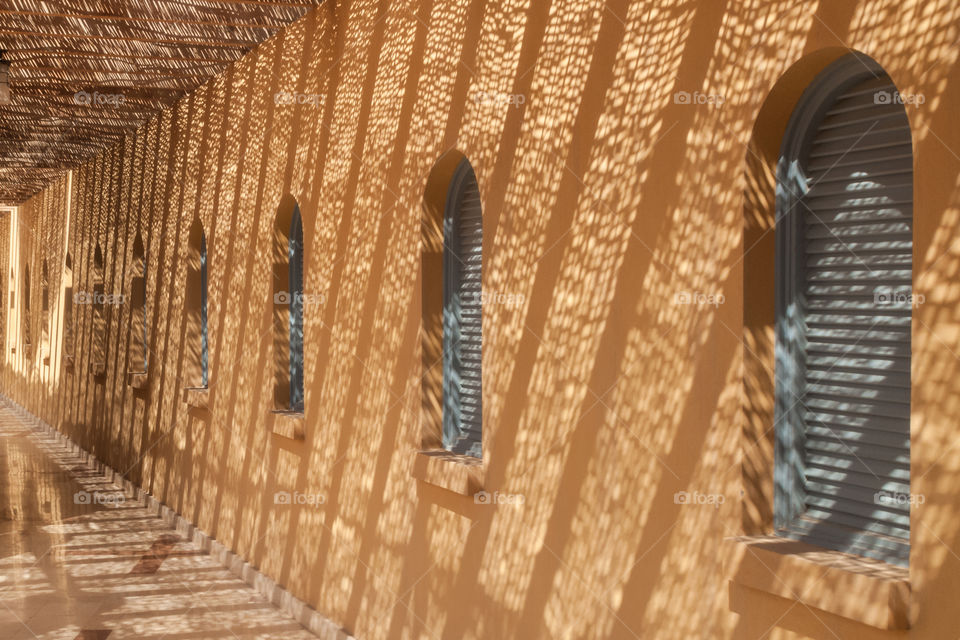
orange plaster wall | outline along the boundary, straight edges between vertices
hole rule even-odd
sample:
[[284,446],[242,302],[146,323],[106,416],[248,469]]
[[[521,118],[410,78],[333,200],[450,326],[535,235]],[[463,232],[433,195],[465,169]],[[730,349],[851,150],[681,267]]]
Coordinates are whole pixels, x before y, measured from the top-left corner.
[[[69,249],[77,292],[89,286],[95,245],[104,246],[107,292],[128,290],[137,230],[146,243],[150,363],[147,390],[128,387],[129,308],[110,308],[106,376],[90,375],[91,309],[77,305],[77,365],[68,372],[55,352],[49,366],[17,349],[17,308],[7,321],[2,390],[75,439],[352,633],[364,638],[796,638],[894,638],[906,633],[883,632],[728,582],[720,546],[724,537],[763,531],[769,522],[773,259],[768,167],[793,104],[813,75],[848,47],[867,53],[887,69],[903,93],[924,94],[925,104],[908,107],[915,139],[915,287],[928,300],[914,314],[913,491],[927,495],[912,517],[911,583],[919,617],[910,637],[939,638],[956,632],[960,572],[960,457],[953,452],[960,401],[960,339],[958,131],[960,7],[948,0],[886,2],[766,0],[555,2],[361,1],[325,3],[126,139],[24,203],[15,212],[9,255],[15,287],[26,264],[35,290],[44,255],[55,283]],[[430,376],[421,347],[421,227],[428,176],[441,157],[455,150],[471,159],[484,201],[484,291],[522,297],[522,304],[484,306],[484,490],[523,495],[523,505],[482,505],[410,475],[424,436],[421,379]],[[302,442],[273,433],[271,238],[276,207],[287,193],[295,196],[305,219],[306,291],[324,298],[306,317],[306,435]],[[204,224],[210,258],[210,411],[191,409],[183,402],[185,239],[195,216]],[[321,507],[274,505],[277,490],[323,495]],[[719,507],[675,504],[678,490],[723,495]],[[722,104],[677,104],[679,91],[723,97]],[[683,292],[722,299],[716,306],[675,304]],[[313,96],[300,106],[277,104],[280,91]],[[62,335],[62,295],[54,305],[53,345]]]

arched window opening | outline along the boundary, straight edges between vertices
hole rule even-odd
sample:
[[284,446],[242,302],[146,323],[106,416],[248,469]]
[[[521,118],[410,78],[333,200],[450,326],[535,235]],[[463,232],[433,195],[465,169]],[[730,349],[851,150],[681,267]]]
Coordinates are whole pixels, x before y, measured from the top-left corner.
[[31,313],[31,289],[30,270],[29,265],[25,264],[23,268],[23,291],[21,295],[22,307],[21,319],[22,333],[22,341],[25,357],[29,361],[32,357]]
[[140,234],[136,235],[133,246],[133,257],[131,291],[131,307],[130,326],[131,338],[130,371],[136,373],[146,373],[148,365],[148,331],[146,307],[146,301],[147,263],[145,250]]
[[44,314],[49,311],[49,275],[47,261],[45,258],[41,264],[41,310]]
[[298,207],[295,211],[291,226],[289,244],[289,263],[290,267],[289,280],[290,299],[289,320],[290,357],[289,361],[290,379],[290,410],[303,412],[304,404],[304,330],[303,261],[303,233],[301,216]]
[[910,378],[912,309],[913,157],[909,121],[892,80],[875,62],[854,53],[834,62],[815,79],[792,114],[781,148],[777,173],[776,278],[776,438],[774,522],[778,534],[821,546],[907,566],[909,555],[910,515]]
[[51,325],[50,310],[49,273],[47,260],[43,259],[41,263],[41,294],[40,341],[41,357],[45,365],[49,364],[50,354],[50,339]]
[[205,234],[201,238],[200,265],[201,307],[201,355],[202,377],[202,387],[208,386],[209,368],[208,321],[208,259],[207,246]]
[[187,258],[187,276],[185,306],[185,376],[188,386],[206,388],[209,383],[208,326],[208,248],[205,234],[199,220],[195,220],[189,234]]
[[275,221],[273,251],[273,274],[275,389],[274,387],[275,407],[279,411],[304,412],[304,246],[302,216],[297,203],[290,195],[281,201]]
[[[18,320],[16,311],[17,307],[16,307],[18,298],[16,295],[16,278],[13,268],[11,268],[10,273],[9,292],[9,321],[14,327]],[[16,341],[16,339],[10,346],[10,352],[15,354],[17,350]],[[19,299],[23,299],[21,295]]]
[[92,304],[93,314],[93,353],[92,366],[95,374],[101,374],[105,371],[107,346],[106,339],[107,322],[105,301],[104,258],[102,249],[99,244],[95,249],[92,279],[92,294],[87,301]]
[[72,367],[75,357],[75,343],[74,312],[73,308],[74,302],[74,289],[72,259],[71,254],[68,252],[65,259],[63,281],[64,292],[63,327],[63,338],[62,351],[64,360],[68,367]]
[[443,446],[454,453],[481,457],[482,433],[482,326],[481,299],[482,273],[482,211],[480,191],[472,165],[464,158],[455,171],[448,190],[443,224]]

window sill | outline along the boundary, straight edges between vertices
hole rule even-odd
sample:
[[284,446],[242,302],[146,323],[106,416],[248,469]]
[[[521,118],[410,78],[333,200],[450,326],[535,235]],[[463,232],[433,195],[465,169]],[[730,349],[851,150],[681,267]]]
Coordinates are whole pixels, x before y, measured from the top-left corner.
[[483,490],[483,467],[481,459],[470,456],[455,454],[445,450],[430,450],[426,451],[417,451],[412,472],[412,476],[418,480],[450,491],[465,496],[472,496]]
[[914,613],[911,607],[911,589],[908,569],[879,561],[821,548],[809,544],[775,536],[731,537],[724,540],[724,575],[734,583],[808,605],[826,612],[874,627],[889,630],[910,629]]
[[272,421],[271,428],[272,432],[281,436],[294,440],[301,441],[305,440],[305,418],[303,412],[299,412],[279,410],[275,410],[271,412],[272,416]]
[[127,384],[135,389],[143,389],[147,387],[149,380],[147,372],[128,371],[127,376]]
[[201,409],[209,409],[209,387],[188,387],[184,389],[183,401],[190,407]]

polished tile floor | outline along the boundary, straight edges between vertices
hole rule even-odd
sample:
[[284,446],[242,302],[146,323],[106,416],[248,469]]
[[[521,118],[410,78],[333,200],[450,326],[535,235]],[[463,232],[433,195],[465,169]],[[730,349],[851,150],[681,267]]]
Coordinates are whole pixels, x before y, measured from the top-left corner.
[[191,543],[180,538],[157,517],[115,485],[106,484],[104,477],[82,465],[82,460],[62,444],[26,422],[0,403],[0,640],[62,639],[67,640],[117,640],[129,638],[175,639],[250,639],[254,638],[315,639],[315,637]]

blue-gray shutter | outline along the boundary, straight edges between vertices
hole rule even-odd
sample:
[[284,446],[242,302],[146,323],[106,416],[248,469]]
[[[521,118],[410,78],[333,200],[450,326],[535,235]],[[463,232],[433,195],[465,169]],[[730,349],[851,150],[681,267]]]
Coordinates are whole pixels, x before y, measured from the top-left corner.
[[[870,71],[853,68],[833,90],[821,88],[802,129],[793,133],[803,137],[796,158],[782,157],[778,200],[785,210],[778,213],[778,255],[778,284],[784,285],[778,303],[778,411],[779,433],[777,470],[778,532],[819,545],[906,566],[909,556],[911,295],[912,289],[912,146],[908,120],[903,106],[892,99],[897,91],[890,78],[871,65]],[[796,198],[782,197],[793,189]]]
[[444,218],[444,275],[443,344],[443,445],[453,452],[480,457],[482,440],[482,386],[481,382],[482,340],[481,288],[482,278],[482,209],[479,189],[475,174],[465,158],[454,175],[448,196]]
[[201,304],[200,313],[201,345],[201,381],[203,387],[207,387],[209,379],[208,331],[208,315],[207,311],[208,301],[208,265],[207,246],[205,235],[201,232],[200,261],[200,286]]
[[299,208],[295,207],[288,241],[289,287],[290,294],[289,313],[289,351],[290,399],[290,410],[302,412],[304,408],[304,335],[303,246],[303,234],[302,221]]

